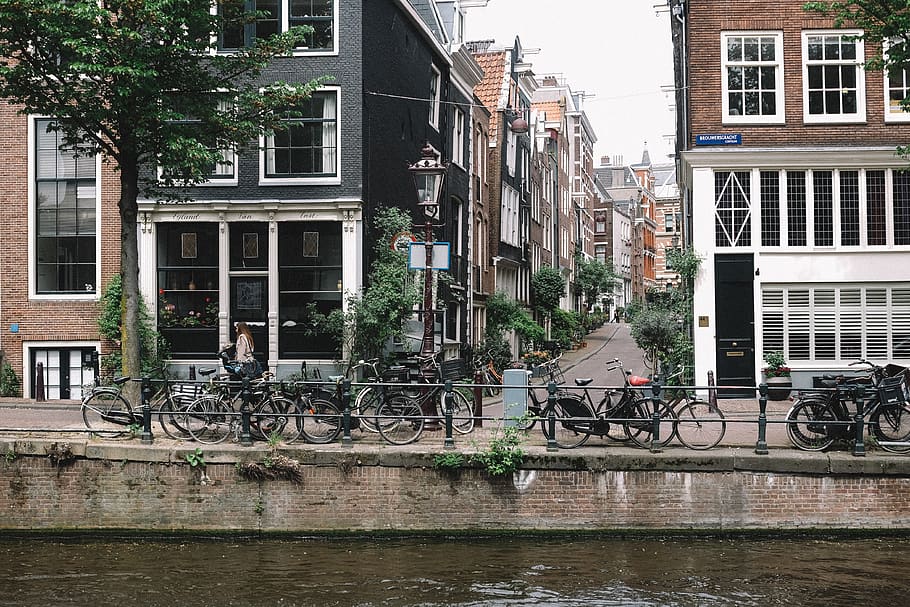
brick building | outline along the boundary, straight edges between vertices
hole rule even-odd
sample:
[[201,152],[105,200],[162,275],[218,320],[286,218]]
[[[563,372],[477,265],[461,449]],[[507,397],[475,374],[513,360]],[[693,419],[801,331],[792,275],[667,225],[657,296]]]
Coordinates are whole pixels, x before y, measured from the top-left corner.
[[877,362],[910,363],[910,283],[902,270],[910,261],[910,177],[905,160],[895,155],[895,147],[910,140],[910,116],[894,100],[907,96],[907,74],[899,70],[890,77],[863,68],[864,61],[881,55],[882,49],[854,37],[862,32],[849,26],[837,30],[829,17],[804,11],[800,0],[733,2],[717,0],[671,0],[675,49],[681,197],[687,226],[691,226],[691,245],[704,260],[695,284],[695,356],[697,381],[704,382],[708,370],[716,371],[720,385],[752,385],[761,380],[762,355],[781,350],[794,373],[794,385],[810,385],[812,375],[845,368],[860,357]]

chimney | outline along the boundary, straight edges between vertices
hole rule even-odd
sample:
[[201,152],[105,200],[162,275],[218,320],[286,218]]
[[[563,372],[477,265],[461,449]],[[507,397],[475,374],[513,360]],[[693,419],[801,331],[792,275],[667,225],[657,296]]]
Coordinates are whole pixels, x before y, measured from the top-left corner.
[[609,166],[610,166],[611,162],[610,157],[608,156],[602,156],[600,162],[600,166],[604,167]]
[[623,165],[623,156],[621,155],[614,155],[612,161],[612,165],[615,167],[622,167]]

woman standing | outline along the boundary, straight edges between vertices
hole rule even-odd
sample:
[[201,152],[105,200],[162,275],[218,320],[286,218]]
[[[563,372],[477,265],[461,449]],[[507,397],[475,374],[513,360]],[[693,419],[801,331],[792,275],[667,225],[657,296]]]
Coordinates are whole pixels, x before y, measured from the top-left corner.
[[250,330],[247,324],[241,321],[236,324],[236,349],[235,360],[241,363],[244,375],[253,378],[261,376],[261,369],[259,363],[254,357],[255,344]]

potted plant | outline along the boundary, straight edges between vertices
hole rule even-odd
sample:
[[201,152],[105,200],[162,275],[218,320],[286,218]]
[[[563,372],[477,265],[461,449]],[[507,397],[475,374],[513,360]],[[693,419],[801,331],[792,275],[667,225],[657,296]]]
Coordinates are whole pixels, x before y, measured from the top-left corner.
[[521,358],[523,363],[525,364],[525,367],[533,371],[534,377],[538,377],[539,373],[540,365],[546,362],[550,359],[549,353],[545,351],[541,351],[530,351],[523,354]]
[[782,351],[765,352],[764,359],[766,366],[763,371],[765,377],[764,382],[769,386],[768,397],[771,400],[785,400],[789,397],[792,387],[791,370],[787,365]]

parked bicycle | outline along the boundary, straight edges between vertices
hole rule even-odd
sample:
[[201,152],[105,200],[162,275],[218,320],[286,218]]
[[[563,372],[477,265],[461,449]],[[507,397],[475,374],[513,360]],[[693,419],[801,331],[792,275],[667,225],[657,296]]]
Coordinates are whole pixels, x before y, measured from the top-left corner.
[[[97,379],[90,391],[83,399],[81,405],[81,413],[85,425],[92,435],[111,438],[135,432],[136,427],[143,425],[143,416],[141,408],[136,409],[123,392],[124,387],[132,378],[123,376],[114,378],[111,385],[100,385]],[[195,386],[191,385],[185,390],[169,379],[166,369],[162,369],[162,378],[153,380],[157,388],[152,394],[149,404],[153,411],[157,413],[162,430],[170,437],[181,440],[189,438],[189,434],[174,416],[184,411],[194,398]]]
[[855,417],[856,405],[854,398],[857,387],[866,387],[861,422],[868,426],[868,433],[883,449],[894,452],[903,453],[910,451],[910,406],[908,402],[908,369],[896,365],[880,366],[865,360],[860,360],[850,365],[864,365],[867,371],[859,377],[832,376],[825,380],[824,391],[808,391],[800,393],[787,415],[787,433],[791,441],[797,448],[808,451],[822,451],[828,449],[838,440],[856,440]]
[[[590,390],[584,390],[582,394],[568,392],[560,396],[552,407],[548,404],[543,410],[541,416],[542,429],[545,437],[551,439],[548,418],[552,412],[556,422],[552,439],[561,448],[574,448],[582,445],[593,435],[611,438],[611,428],[621,427],[626,438],[643,448],[662,447],[671,441],[675,434],[676,414],[665,401],[644,396],[639,388],[651,384],[649,379],[632,375],[624,369],[619,358],[608,362],[608,370],[620,370],[624,380],[623,387],[617,391],[605,390],[601,400],[596,406],[590,396]],[[660,422],[658,428],[659,436],[654,436],[653,411],[658,411]],[[574,379],[576,386],[583,387],[592,384],[593,378]],[[619,395],[615,403],[613,397]]]
[[495,396],[501,394],[503,379],[503,375],[496,367],[496,363],[491,351],[487,351],[482,358],[475,358],[474,363],[474,368],[480,373],[484,387],[484,393],[488,396]]
[[[438,352],[426,357],[417,357],[417,362],[422,366],[428,364],[435,368],[435,383],[429,383],[424,378],[418,383],[395,387],[390,386],[378,393],[380,402],[376,410],[376,418],[379,434],[389,443],[401,445],[417,441],[424,429],[426,418],[424,413],[425,407],[434,411],[438,417],[444,417],[446,409],[445,392],[442,382],[441,367],[438,360]],[[465,396],[457,390],[452,391],[452,407],[453,429],[465,435],[473,429],[474,421],[472,406]]]
[[[662,397],[669,392],[673,395],[669,400],[663,399],[676,416],[675,427],[676,436],[684,446],[696,450],[708,450],[720,443],[725,434],[726,426],[725,417],[720,409],[708,401],[695,398],[684,386],[667,389],[661,393]],[[666,377],[668,386],[675,381],[679,381],[683,374],[682,369]]]
[[[183,425],[194,439],[201,443],[214,444],[222,442],[230,435],[240,439],[242,417],[239,411],[243,403],[244,394],[239,383],[212,378],[209,384],[207,393],[197,399],[186,409]],[[250,410],[250,434],[252,438],[260,440],[275,438],[287,443],[294,442],[301,434],[302,423],[288,423],[291,418],[302,418],[303,414],[294,402],[277,394],[268,380],[272,374],[265,372],[260,379],[250,380],[249,406]],[[200,374],[213,375],[215,369],[201,369]]]

